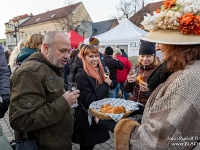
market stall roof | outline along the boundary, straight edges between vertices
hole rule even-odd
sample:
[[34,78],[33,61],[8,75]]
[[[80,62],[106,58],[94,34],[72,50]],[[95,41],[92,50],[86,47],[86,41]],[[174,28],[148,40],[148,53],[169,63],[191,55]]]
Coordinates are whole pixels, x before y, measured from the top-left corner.
[[71,42],[71,47],[74,48],[78,47],[78,45],[79,43],[84,41],[84,37],[83,37],[77,33],[73,30],[72,30],[68,33],[66,34],[68,35]]
[[[148,33],[147,32],[141,29],[132,23],[129,19],[125,18],[121,23],[112,29],[106,32],[96,36],[95,37],[99,39],[100,43],[100,45],[128,45],[128,42],[131,41],[139,40],[139,37],[144,36]],[[89,43],[89,38],[88,38],[84,40],[84,43],[87,44]]]

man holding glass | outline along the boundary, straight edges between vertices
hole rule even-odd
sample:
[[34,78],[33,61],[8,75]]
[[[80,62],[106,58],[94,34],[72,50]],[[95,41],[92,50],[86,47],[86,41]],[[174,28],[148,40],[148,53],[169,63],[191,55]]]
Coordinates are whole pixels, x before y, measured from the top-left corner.
[[62,68],[66,64],[68,57],[69,59],[70,43],[69,39],[66,35],[59,31],[51,31],[46,34],[42,45],[41,52],[38,52],[31,55],[28,60],[17,69],[11,79],[11,95],[10,110],[9,114],[11,127],[15,130],[15,136],[16,140],[21,140],[23,133],[27,133],[29,139],[36,139],[38,142],[38,146],[40,150],[53,150],[57,149],[62,150],[72,150],[71,138],[72,130],[71,125],[71,121],[70,106],[77,102],[77,97],[78,99],[80,90],[75,90],[71,92],[64,89],[64,80],[62,76]]

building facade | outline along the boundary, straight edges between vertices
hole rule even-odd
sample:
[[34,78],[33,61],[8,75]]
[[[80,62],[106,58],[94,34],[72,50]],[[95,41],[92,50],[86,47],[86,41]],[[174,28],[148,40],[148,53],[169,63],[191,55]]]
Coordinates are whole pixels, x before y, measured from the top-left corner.
[[[23,20],[21,18],[18,23],[12,19],[7,23],[5,24],[6,32],[6,38],[7,44],[10,48],[11,44],[12,46],[16,46],[18,41],[22,38],[27,37],[31,34],[38,33],[44,35],[49,31],[57,30],[65,32],[68,32],[73,29],[74,30],[83,20],[92,21],[84,6],[81,2],[75,4],[64,7],[36,15],[30,15],[28,18]],[[15,36],[12,35],[16,33],[17,37],[16,39]]]
[[6,47],[9,49],[14,49],[14,48],[17,44],[18,40],[19,42],[20,37],[20,33],[24,32],[23,31],[19,29],[20,24],[21,24],[26,21],[26,20],[30,18],[30,16],[26,14],[23,15],[15,17],[14,18],[9,20],[9,22],[5,23],[5,27],[6,41]]

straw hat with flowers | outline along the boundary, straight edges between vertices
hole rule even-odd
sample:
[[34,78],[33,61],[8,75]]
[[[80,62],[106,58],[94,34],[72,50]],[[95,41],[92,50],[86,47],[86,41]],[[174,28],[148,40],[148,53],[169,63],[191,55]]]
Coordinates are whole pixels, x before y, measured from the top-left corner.
[[200,44],[200,0],[165,0],[161,8],[154,11],[152,16],[149,14],[147,14],[141,24],[143,25],[146,30],[150,31],[145,37],[141,37],[141,39],[151,42],[166,44],[179,45],[187,45]]

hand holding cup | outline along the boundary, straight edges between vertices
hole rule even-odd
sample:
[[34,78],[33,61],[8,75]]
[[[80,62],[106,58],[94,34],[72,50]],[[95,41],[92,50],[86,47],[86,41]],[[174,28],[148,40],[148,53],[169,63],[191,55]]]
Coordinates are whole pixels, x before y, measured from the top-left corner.
[[68,91],[66,91],[63,95],[68,102],[68,104],[72,107],[77,107],[78,106],[78,102],[77,99],[79,96],[80,91],[77,89],[77,87],[76,82],[69,82],[68,85]]
[[135,69],[134,69],[130,70],[130,71],[127,77],[127,81],[130,83],[136,82],[137,81]]

